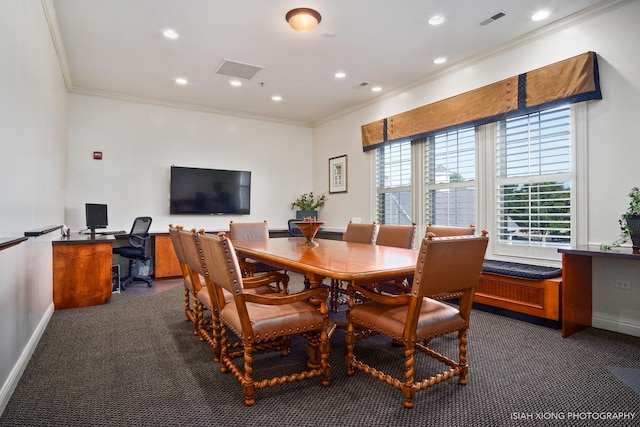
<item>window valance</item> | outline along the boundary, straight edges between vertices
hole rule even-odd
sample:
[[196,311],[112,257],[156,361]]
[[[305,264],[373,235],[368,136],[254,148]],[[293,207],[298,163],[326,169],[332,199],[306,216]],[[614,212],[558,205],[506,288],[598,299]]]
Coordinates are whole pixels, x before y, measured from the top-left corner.
[[588,52],[526,73],[525,73],[446,99],[361,126],[363,150],[368,151],[397,140],[409,138],[413,139],[425,137],[435,133],[462,127],[477,126],[509,117],[543,110],[558,105],[602,98],[599,81],[597,58],[595,52]]

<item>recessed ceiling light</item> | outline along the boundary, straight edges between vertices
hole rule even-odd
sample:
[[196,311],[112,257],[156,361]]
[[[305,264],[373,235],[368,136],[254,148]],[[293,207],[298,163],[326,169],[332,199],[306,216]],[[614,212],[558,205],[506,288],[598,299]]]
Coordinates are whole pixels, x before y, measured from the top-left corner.
[[433,60],[434,64],[442,64],[446,62],[447,60],[447,58],[443,57],[439,57]]
[[163,36],[169,39],[177,39],[179,36],[179,34],[175,31],[172,29],[167,29],[163,31]]
[[175,79],[175,83],[177,83],[179,85],[184,85],[188,84],[188,80],[180,77]]
[[282,99],[282,97],[278,95],[275,95],[270,98],[274,101],[281,101]]
[[439,25],[443,23],[444,21],[444,16],[440,15],[433,15],[428,21],[429,24],[432,25]]
[[550,13],[548,10],[542,10],[537,12],[530,18],[534,21],[540,21],[545,19],[549,17]]
[[378,92],[382,90],[383,89],[379,86],[374,86],[376,87],[372,87],[371,90],[371,91],[376,92]]
[[234,80],[230,81],[230,83],[233,87],[234,86],[238,87],[242,85],[242,82],[238,80]]
[[334,75],[335,78],[341,79],[346,77],[346,73],[342,72],[336,72]]

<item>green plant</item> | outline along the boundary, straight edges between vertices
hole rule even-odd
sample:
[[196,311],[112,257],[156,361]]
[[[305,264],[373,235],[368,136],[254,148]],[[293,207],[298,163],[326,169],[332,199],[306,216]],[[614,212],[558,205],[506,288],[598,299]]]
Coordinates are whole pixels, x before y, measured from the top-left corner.
[[312,192],[301,194],[296,200],[291,203],[291,209],[296,209],[304,211],[314,211],[321,207],[323,207],[326,201],[326,194],[316,195]]
[[601,244],[600,246],[602,250],[608,250],[615,248],[628,241],[631,235],[627,222],[627,218],[634,216],[640,216],[640,187],[633,187],[628,195],[630,199],[626,212],[622,214],[618,221],[620,226],[621,234],[617,240],[609,244]]

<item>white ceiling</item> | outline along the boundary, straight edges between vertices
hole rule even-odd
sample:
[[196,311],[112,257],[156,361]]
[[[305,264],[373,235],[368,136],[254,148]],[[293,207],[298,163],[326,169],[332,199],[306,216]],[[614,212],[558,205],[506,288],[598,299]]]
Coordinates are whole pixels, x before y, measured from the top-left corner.
[[[549,26],[553,27],[616,3],[620,0],[294,0],[52,0],[59,27],[52,32],[66,59],[65,79],[71,91],[130,98],[310,125],[408,86],[450,66],[496,49]],[[322,21],[313,32],[303,33],[293,31],[285,21],[285,14],[294,7],[312,7],[322,14]],[[224,59],[263,67],[251,80],[244,79],[242,87],[231,87],[229,76],[214,73]],[[535,22],[530,19],[533,13],[544,8],[553,13],[546,21]],[[442,14],[446,20],[441,26],[429,26],[426,21],[434,14]],[[169,27],[181,34],[177,40],[168,40],[161,35]],[[506,16],[482,27],[478,23],[502,11]],[[179,86],[173,81],[177,76],[189,79],[187,86]],[[434,65],[433,60],[441,55],[449,60],[443,65]],[[339,80],[333,76],[338,71],[346,72],[346,78]],[[283,97],[276,103],[270,99],[275,93]],[[383,88],[376,94],[369,89],[375,85]]]

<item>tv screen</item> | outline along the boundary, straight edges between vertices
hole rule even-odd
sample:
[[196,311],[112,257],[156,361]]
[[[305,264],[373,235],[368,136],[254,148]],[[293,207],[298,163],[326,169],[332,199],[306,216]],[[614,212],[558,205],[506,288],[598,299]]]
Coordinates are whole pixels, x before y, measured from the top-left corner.
[[251,172],[247,171],[222,170],[171,166],[170,189],[170,214],[191,214],[202,215],[233,214],[246,215],[250,214]]
[[86,224],[87,228],[93,231],[100,228],[107,228],[108,224],[107,211],[107,205],[105,204],[85,203]]

